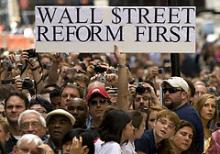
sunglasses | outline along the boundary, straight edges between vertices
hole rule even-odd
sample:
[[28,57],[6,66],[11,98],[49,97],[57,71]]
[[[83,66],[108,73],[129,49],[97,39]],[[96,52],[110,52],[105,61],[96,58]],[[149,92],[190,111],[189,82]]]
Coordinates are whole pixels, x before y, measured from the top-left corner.
[[183,91],[184,90],[180,89],[172,87],[173,88],[169,87],[171,88],[163,88],[163,93],[169,92],[170,93],[175,93],[179,91]]
[[104,99],[100,99],[102,100],[91,100],[90,102],[91,106],[92,104],[93,106],[98,104],[98,103],[102,105],[105,104],[109,103],[108,102],[108,100]]

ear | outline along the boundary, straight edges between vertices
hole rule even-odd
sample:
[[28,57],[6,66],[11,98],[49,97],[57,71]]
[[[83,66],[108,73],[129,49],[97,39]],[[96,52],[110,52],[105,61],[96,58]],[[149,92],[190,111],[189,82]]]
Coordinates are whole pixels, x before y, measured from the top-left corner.
[[88,154],[89,153],[89,149],[87,147],[84,151],[84,154]]
[[86,146],[83,147],[84,154],[88,154],[89,152],[89,148]]
[[184,91],[180,94],[182,95],[182,99],[188,99],[190,97],[188,93],[187,95],[187,92]]

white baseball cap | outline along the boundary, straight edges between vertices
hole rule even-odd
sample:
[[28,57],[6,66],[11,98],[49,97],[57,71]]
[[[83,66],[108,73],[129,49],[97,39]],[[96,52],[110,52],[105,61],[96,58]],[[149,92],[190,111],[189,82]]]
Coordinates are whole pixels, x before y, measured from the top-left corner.
[[170,78],[166,80],[165,79],[162,83],[162,86],[164,86],[164,84],[168,84],[172,87],[179,88],[183,89],[185,92],[189,93],[189,86],[187,82],[182,78],[180,77],[175,76]]

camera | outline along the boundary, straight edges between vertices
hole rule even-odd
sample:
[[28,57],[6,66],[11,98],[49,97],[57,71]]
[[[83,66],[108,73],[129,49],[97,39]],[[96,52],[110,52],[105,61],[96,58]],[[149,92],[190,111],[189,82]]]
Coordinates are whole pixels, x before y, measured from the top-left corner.
[[151,93],[152,91],[150,87],[144,87],[143,85],[139,84],[136,88],[136,93],[141,94],[146,93],[144,92]]
[[3,59],[1,62],[1,64],[2,68],[7,69],[9,71],[11,71],[13,67],[13,65],[9,59]]
[[158,71],[159,74],[163,74],[165,72],[164,68],[159,68]]
[[52,63],[47,63],[49,64],[42,64],[42,68],[44,69],[47,69],[48,70],[52,68]]
[[104,73],[107,69],[99,65],[94,65],[94,71],[97,73]]
[[23,79],[22,82],[22,88],[25,89],[32,89],[34,86],[34,81],[30,79]]
[[28,57],[30,58],[34,58],[38,57],[38,52],[37,54],[35,49],[30,49],[25,51],[29,52],[28,53]]
[[[23,79],[22,82],[22,88],[25,89],[32,89],[34,86],[34,81],[30,79]],[[2,80],[1,83],[2,84],[15,84],[15,79],[10,79],[6,80]]]

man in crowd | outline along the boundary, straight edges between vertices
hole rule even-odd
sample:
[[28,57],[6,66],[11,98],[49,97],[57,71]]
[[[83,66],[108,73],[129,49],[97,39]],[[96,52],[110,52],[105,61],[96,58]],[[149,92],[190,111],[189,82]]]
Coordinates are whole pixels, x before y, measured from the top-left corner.
[[89,112],[92,119],[91,126],[89,127],[96,128],[99,126],[99,125],[102,119],[104,113],[107,107],[111,104],[109,95],[108,94],[106,91],[104,86],[100,86],[98,87],[92,87],[88,90],[87,97],[88,104],[89,108]]
[[72,128],[75,123],[75,118],[68,112],[62,109],[56,109],[48,114],[46,120],[48,128],[48,131],[50,136],[48,140],[45,142],[52,148],[55,153],[55,154],[59,154],[61,152],[62,146],[62,141],[65,134]]
[[203,149],[204,137],[203,128],[201,120],[197,112],[189,102],[190,93],[188,84],[187,83],[183,78],[179,77],[171,77],[171,78],[162,82],[163,96],[163,102],[166,107],[171,110],[177,113],[181,120],[182,119],[188,121],[195,127],[196,132],[195,136],[196,150],[197,154],[201,154],[203,153]]
[[67,102],[67,111],[73,115],[76,119],[76,121],[74,125],[74,128],[86,128],[86,122],[88,115],[88,110],[87,103],[81,98],[76,97],[71,100]]
[[136,87],[134,98],[133,101],[133,109],[138,110],[146,110],[150,108],[150,107],[155,105],[159,103],[159,100],[158,100],[153,87],[148,83],[143,83],[145,82],[141,83]]
[[63,87],[60,94],[61,94],[61,101],[60,108],[65,109],[66,109],[66,105],[68,101],[76,97],[79,97],[80,99],[81,96],[79,88],[77,86],[73,84],[67,84],[67,85]]
[[10,153],[12,151],[13,147],[17,142],[17,141],[21,134],[21,132],[18,125],[18,118],[20,114],[21,113],[27,109],[29,103],[27,98],[22,94],[18,92],[12,92],[14,93],[10,93],[10,94],[5,100],[5,112],[7,120],[8,120],[10,133],[10,137],[6,144],[6,153]]
[[200,81],[198,81],[194,83],[195,90],[195,94],[193,98],[193,100],[194,106],[197,101],[198,101],[199,97],[200,97],[204,94],[208,92],[208,89],[204,82]]
[[39,136],[43,141],[47,139],[46,132],[46,122],[43,116],[38,112],[34,110],[25,110],[25,111],[21,113],[18,119],[18,124],[21,131],[22,135],[25,134],[33,134]]

